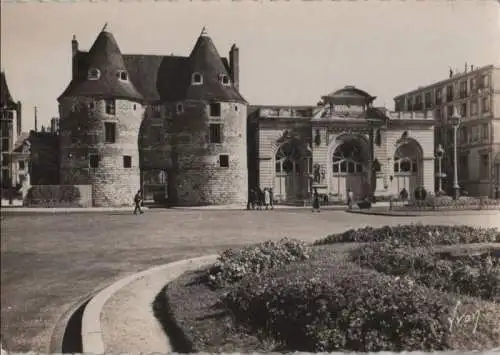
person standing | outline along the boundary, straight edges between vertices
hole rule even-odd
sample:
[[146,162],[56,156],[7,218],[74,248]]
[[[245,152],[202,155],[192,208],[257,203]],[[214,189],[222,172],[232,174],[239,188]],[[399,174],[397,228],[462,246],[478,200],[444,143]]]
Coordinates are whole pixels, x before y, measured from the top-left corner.
[[142,194],[143,190],[141,189],[143,188],[139,189],[134,197],[134,202],[135,206],[134,211],[134,215],[138,214],[137,213],[138,211],[141,215],[142,214],[144,213],[142,209],[141,208],[141,204],[143,199]]
[[320,197],[318,192],[316,188],[314,189],[313,198],[313,207],[312,212],[320,212]]
[[270,200],[270,206],[272,210],[274,209],[274,205],[273,190],[272,188],[269,188]]
[[264,191],[264,201],[265,209],[268,210],[270,203],[270,193],[268,188],[265,188]]

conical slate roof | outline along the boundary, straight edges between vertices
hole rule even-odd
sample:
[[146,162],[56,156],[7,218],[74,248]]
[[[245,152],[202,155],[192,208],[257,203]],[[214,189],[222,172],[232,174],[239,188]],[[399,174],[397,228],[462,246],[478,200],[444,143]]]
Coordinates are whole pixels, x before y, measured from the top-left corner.
[[185,96],[186,100],[207,100],[230,101],[235,101],[246,102],[234,87],[232,83],[229,85],[224,85],[221,81],[221,75],[226,75],[229,80],[230,76],[213,42],[204,29],[203,29],[188,59],[189,77],[191,81],[191,75],[195,73],[200,73],[203,77],[203,81],[201,85],[188,85]]
[[100,73],[100,77],[96,80],[91,80],[86,76],[80,77],[72,81],[61,97],[76,96],[86,96],[108,98],[119,98],[133,100],[142,101],[143,97],[138,91],[130,80],[120,80],[117,74],[120,70],[127,71],[121,52],[115,39],[111,33],[103,29],[89,51],[87,57],[88,70],[98,69]]
[[0,76],[0,107],[10,107],[15,105],[16,104],[13,99],[11,95],[6,81],[5,74],[2,70]]

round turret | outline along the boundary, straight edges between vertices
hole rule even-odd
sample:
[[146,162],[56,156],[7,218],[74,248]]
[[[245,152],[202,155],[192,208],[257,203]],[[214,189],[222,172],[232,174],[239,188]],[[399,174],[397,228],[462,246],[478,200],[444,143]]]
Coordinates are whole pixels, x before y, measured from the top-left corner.
[[140,187],[138,136],[139,129],[144,112],[141,95],[130,80],[119,48],[111,33],[102,30],[87,55],[86,68],[78,68],[78,74],[59,98],[60,108],[60,182],[65,185],[91,185],[93,206],[120,206],[131,205],[134,195]]
[[198,39],[190,55],[185,76],[185,94],[182,100],[171,104],[170,108],[173,113],[171,134],[172,140],[173,183],[176,187],[177,195],[174,202],[180,205],[199,205],[246,204],[248,195],[247,138],[246,128],[247,104],[235,87],[230,77],[228,68],[219,55],[211,39],[204,30]]

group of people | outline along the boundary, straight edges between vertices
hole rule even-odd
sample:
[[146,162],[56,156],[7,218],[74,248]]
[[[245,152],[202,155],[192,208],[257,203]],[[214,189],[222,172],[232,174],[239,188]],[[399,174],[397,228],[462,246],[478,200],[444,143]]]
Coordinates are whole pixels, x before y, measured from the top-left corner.
[[247,209],[254,209],[261,210],[265,208],[266,210],[270,209],[274,209],[273,200],[273,192],[272,188],[265,188],[262,190],[259,186],[249,189],[249,198],[247,206]]

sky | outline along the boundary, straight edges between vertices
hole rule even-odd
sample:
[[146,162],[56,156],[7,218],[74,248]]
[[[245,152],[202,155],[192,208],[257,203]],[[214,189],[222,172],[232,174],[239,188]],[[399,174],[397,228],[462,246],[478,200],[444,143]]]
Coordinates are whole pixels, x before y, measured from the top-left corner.
[[12,96],[23,103],[23,131],[28,131],[34,127],[34,105],[38,108],[38,124],[49,125],[50,118],[59,116],[57,98],[69,84],[71,73],[71,39],[75,34],[81,50],[88,50],[106,22],[117,41],[122,53],[178,55],[188,56],[204,25],[222,56],[227,56],[231,45],[235,42],[240,49],[240,91],[250,104],[277,105],[315,105],[323,95],[352,84],[376,97],[375,105],[392,108],[394,96],[447,78],[450,66],[463,72],[465,63],[480,66],[500,63],[500,6],[497,0],[468,1],[464,0],[448,1],[444,0],[368,1],[234,0],[191,1],[185,0],[126,0],[37,2],[19,1],[2,3],[1,20],[1,62]]

